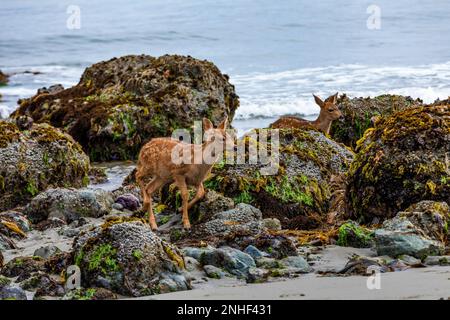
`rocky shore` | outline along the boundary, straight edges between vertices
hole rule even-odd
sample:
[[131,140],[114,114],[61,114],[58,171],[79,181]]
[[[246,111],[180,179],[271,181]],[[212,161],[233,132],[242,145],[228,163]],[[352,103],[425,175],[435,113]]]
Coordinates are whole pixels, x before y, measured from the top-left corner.
[[[259,172],[260,165],[217,163],[205,185],[207,195],[190,210],[192,229],[184,232],[177,209],[181,198],[172,186],[164,187],[153,200],[159,231],[152,232],[141,209],[142,198],[132,172],[127,176],[142,145],[153,137],[168,136],[176,128],[190,128],[195,121],[207,116],[217,125],[226,114],[231,121],[240,102],[234,87],[213,63],[188,57],[167,55],[157,58],[143,55],[121,57],[98,63],[86,69],[77,85],[66,89],[58,85],[40,89],[35,96],[19,101],[19,106],[9,119],[0,120],[0,299],[76,299],[85,300],[139,298],[212,298],[217,287],[224,297],[251,298],[246,292],[255,286],[262,293],[255,298],[321,298],[315,283],[334,282],[337,291],[322,293],[322,298],[336,298],[341,284],[343,296],[372,298],[364,282],[355,284],[356,276],[371,276],[370,270],[377,270],[393,283],[405,283],[409,276],[423,271],[450,273],[450,102],[446,100],[429,105],[409,97],[386,95],[369,98],[350,98],[342,93],[337,104],[345,116],[333,124],[330,136],[310,128],[280,130],[280,168],[275,176],[262,176]],[[127,170],[114,170],[97,161],[127,160]],[[423,297],[448,299],[443,290]],[[409,298],[401,289],[398,297],[392,294],[383,297]],[[294,288],[305,285],[306,296]],[[78,274],[81,287],[72,288]],[[244,288],[242,294],[229,288],[236,286]],[[440,281],[430,277],[430,286]]]

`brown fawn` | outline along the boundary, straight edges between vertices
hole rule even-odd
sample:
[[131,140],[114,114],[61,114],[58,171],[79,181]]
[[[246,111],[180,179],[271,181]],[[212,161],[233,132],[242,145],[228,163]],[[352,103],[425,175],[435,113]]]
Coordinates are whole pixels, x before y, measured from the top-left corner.
[[[188,214],[188,210],[199,200],[205,195],[203,183],[211,171],[212,167],[221,155],[214,150],[224,150],[225,145],[231,145],[235,142],[226,132],[228,121],[227,116],[219,125],[216,130],[209,119],[203,118],[203,129],[205,132],[205,141],[201,144],[192,144],[184,142],[171,138],[154,138],[142,147],[139,155],[136,174],[136,180],[140,186],[143,197],[143,210],[148,211],[149,217],[149,223],[152,230],[158,229],[155,219],[152,207],[152,194],[165,184],[174,182],[177,187],[180,191],[182,201],[182,205],[179,209],[182,214],[183,227],[188,230],[190,226]],[[174,159],[174,155],[182,157],[187,154],[201,155],[201,159],[196,161],[192,157],[188,156],[189,161],[184,161],[180,164],[178,160]],[[196,187],[196,193],[193,199],[189,202],[188,186]],[[151,177],[150,183],[144,182]]]
[[343,115],[336,105],[337,101],[337,97],[338,93],[329,97],[323,102],[317,95],[313,95],[316,103],[320,106],[320,113],[317,119],[313,121],[305,120],[297,117],[291,116],[284,116],[279,119],[269,126],[272,128],[299,128],[311,126],[327,134],[329,134],[332,122],[333,121],[342,117]]

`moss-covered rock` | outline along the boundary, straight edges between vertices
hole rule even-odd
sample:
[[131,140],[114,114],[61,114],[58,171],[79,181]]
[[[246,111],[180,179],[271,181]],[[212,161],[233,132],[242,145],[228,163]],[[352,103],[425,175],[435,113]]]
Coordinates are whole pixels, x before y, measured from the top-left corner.
[[73,261],[83,270],[82,277],[82,287],[102,287],[124,295],[133,296],[140,296],[180,290],[186,290],[190,288],[190,284],[180,272],[184,267],[183,257],[177,248],[163,241],[152,232],[148,226],[139,221],[130,221],[124,222],[119,220],[107,222],[103,225],[81,235],[75,239],[73,249]]
[[41,191],[53,186],[78,187],[84,186],[88,183],[89,159],[82,150],[80,145],[68,135],[57,129],[47,124],[34,124],[30,130],[20,131],[15,124],[0,120],[0,210],[7,210],[25,202]]
[[399,112],[390,117],[381,119],[374,128],[367,131],[362,139],[358,142],[357,155],[348,172],[348,183],[346,193],[346,202],[351,215],[366,222],[392,217],[398,212],[421,200],[432,200],[450,202],[450,171],[449,167],[450,137],[450,106],[434,106],[432,107],[418,107]]
[[348,247],[363,248],[371,247],[373,243],[373,239],[374,235],[372,231],[364,227],[360,226],[354,221],[350,221],[343,224],[339,227],[337,245],[342,246]]
[[350,98],[343,94],[338,98],[338,106],[343,115],[343,119],[332,123],[330,134],[333,139],[353,148],[356,148],[356,143],[363,135],[365,131],[373,126],[375,118],[381,116],[389,116],[395,112],[404,110],[416,106],[423,105],[420,99],[415,100],[410,97],[386,94],[375,97],[366,97]]
[[189,128],[197,120],[207,117],[217,124],[226,115],[232,119],[239,102],[233,86],[228,82],[228,78],[211,62],[198,60],[188,56],[167,55],[156,58],[145,55],[130,55],[95,64],[85,70],[77,86],[54,93],[42,93],[22,101],[18,109],[12,116],[30,115],[36,122],[49,122],[56,127],[64,128],[80,143],[93,161],[117,159],[132,159],[136,157],[142,145],[151,138],[161,136],[169,136],[175,128]]
[[[309,129],[282,129],[279,131],[280,153],[278,171],[275,175],[261,175],[259,168],[266,167],[261,164],[249,164],[249,160],[244,164],[231,165],[219,163],[214,166],[212,176],[205,184],[207,188],[217,190],[234,199],[236,203],[242,202],[251,204],[259,208],[262,212],[264,217],[277,217],[285,228],[296,229],[309,229],[318,227],[329,208],[329,201],[332,191],[329,183],[332,175],[342,173],[347,169],[353,158],[352,152],[319,132]],[[247,145],[250,138],[246,137]],[[271,141],[269,134],[268,144]]]

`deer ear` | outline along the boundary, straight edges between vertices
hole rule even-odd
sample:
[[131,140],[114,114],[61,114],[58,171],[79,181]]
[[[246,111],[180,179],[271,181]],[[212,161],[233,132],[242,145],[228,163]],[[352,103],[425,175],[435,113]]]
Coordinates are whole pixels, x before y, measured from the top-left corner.
[[207,130],[213,129],[213,125],[211,121],[209,119],[205,118],[203,118],[203,130],[205,131],[209,131]]
[[315,100],[316,104],[317,104],[322,108],[324,104],[324,102],[317,96],[313,94],[313,96]]
[[333,95],[328,98],[327,97],[327,101],[332,102],[330,103],[335,104],[337,103],[338,93],[337,93]]
[[219,124],[218,129],[226,129],[228,126],[228,116],[226,116],[223,121]]

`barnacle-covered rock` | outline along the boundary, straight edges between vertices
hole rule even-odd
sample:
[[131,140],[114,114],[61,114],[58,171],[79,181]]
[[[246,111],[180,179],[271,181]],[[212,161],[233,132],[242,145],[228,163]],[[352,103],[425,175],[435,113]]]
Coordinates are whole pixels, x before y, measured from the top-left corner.
[[395,112],[400,111],[423,104],[419,98],[415,100],[408,96],[393,95],[387,94],[374,97],[366,97],[350,98],[344,94],[338,98],[338,106],[343,115],[343,118],[332,123],[330,134],[333,139],[353,148],[356,147],[356,143],[363,135],[367,129],[373,127],[377,118],[381,116],[389,116]]
[[[345,172],[353,158],[352,152],[317,131],[309,129],[279,129],[279,162],[275,162],[275,174],[262,175],[260,169],[267,168],[266,164],[258,163],[252,164],[248,161],[244,164],[235,164],[229,165],[222,162],[215,165],[212,172],[212,177],[204,184],[207,188],[222,192],[225,195],[234,199],[235,203],[248,203],[260,209],[265,217],[274,217],[279,219],[283,227],[293,229],[310,229],[318,226],[328,211],[331,193],[330,180],[332,175]],[[268,134],[267,147],[264,142],[257,142],[258,148],[268,148],[270,157],[271,134]],[[244,138],[247,145],[251,144],[252,137],[248,136]],[[248,147],[245,156],[248,160]]]
[[65,186],[82,187],[88,183],[89,159],[82,150],[80,145],[68,135],[57,129],[47,124],[34,124],[30,130],[20,131],[14,123],[0,121],[0,210],[7,210],[24,203],[41,191],[50,187]]
[[46,190],[33,198],[25,208],[24,212],[32,223],[36,224],[41,222],[50,218],[57,218],[69,223],[84,217],[90,217],[97,218],[109,213],[113,203],[112,193],[99,189],[92,190],[88,189],[56,188]]
[[139,221],[129,221],[123,222],[119,220],[108,222],[101,226],[78,236],[74,241],[73,254],[74,263],[82,269],[82,287],[102,287],[124,295],[133,296],[140,296],[189,289],[191,285],[181,272],[184,268],[184,261],[182,255],[177,248],[163,241],[146,225]]
[[383,118],[377,122],[376,127],[367,131],[364,136],[358,143],[356,158],[349,169],[346,194],[347,207],[352,215],[366,222],[393,217],[397,212],[405,209],[412,204],[422,200],[444,201],[450,204],[450,105],[418,107],[399,112],[387,118]]
[[142,145],[152,137],[169,136],[175,128],[190,128],[194,121],[207,117],[217,124],[226,114],[231,121],[239,104],[238,97],[225,75],[211,62],[198,60],[188,56],[166,55],[156,58],[145,55],[130,55],[97,63],[86,69],[77,85],[62,91],[47,93],[39,93],[31,98],[21,101],[20,106],[12,116],[16,118],[22,115],[29,115],[37,122],[49,122],[56,127],[65,128],[83,147],[93,161],[120,159],[132,159],[136,157]]

